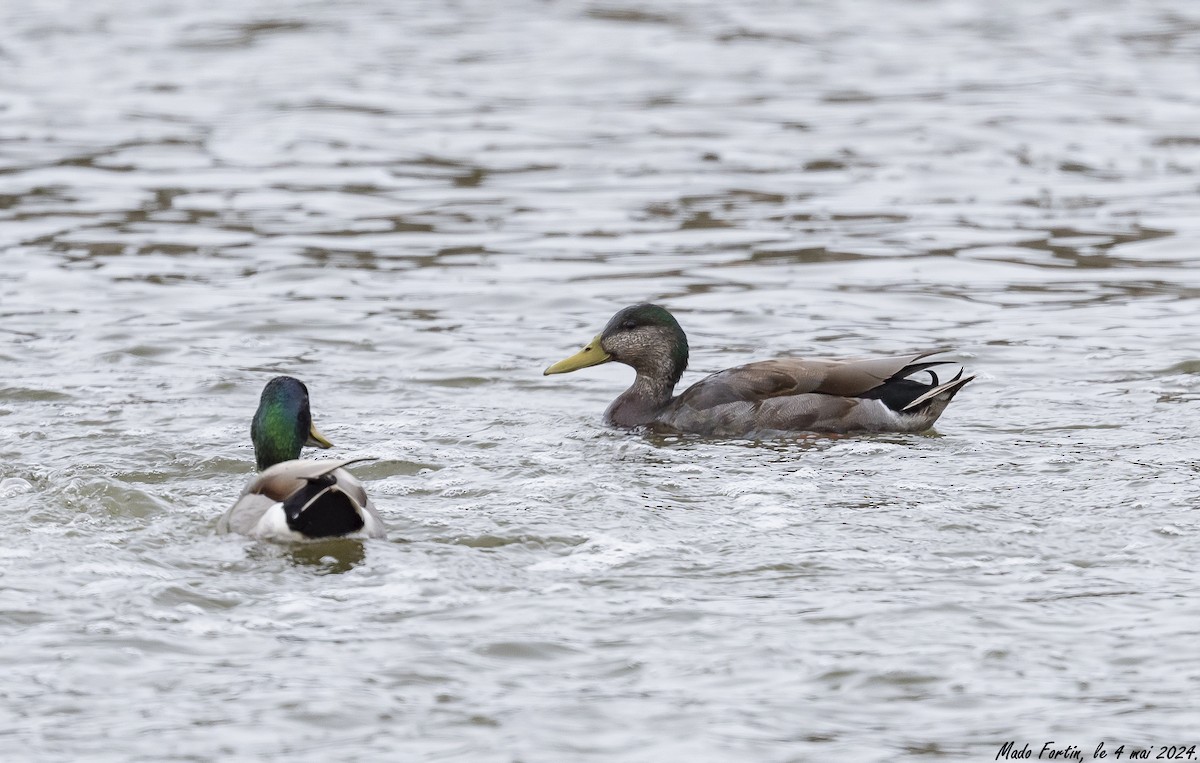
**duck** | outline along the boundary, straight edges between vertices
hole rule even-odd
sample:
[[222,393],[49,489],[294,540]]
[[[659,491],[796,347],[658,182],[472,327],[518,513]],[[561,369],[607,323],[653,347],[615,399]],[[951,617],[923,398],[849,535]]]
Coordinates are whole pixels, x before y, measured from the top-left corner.
[[265,386],[250,428],[259,473],[251,479],[235,503],[218,521],[218,533],[236,533],[262,540],[284,543],[318,541],[334,538],[382,538],[387,529],[360,481],[344,468],[350,464],[371,459],[299,460],[302,447],[332,448],[332,443],[313,425],[308,390],[304,383],[289,375],[272,378]]
[[675,396],[674,390],[688,364],[689,348],[684,330],[666,307],[645,302],[620,309],[582,350],[546,368],[543,375],[563,374],[613,361],[630,366],[637,372],[632,385],[609,405],[603,418],[608,425],[628,429],[642,427],[668,433],[750,438],[802,433],[917,433],[930,429],[954,397],[975,376],[963,376],[964,369],[944,382],[934,369],[951,362],[932,358],[944,349],[905,355],[848,360],[781,358],[750,363],[711,374]]

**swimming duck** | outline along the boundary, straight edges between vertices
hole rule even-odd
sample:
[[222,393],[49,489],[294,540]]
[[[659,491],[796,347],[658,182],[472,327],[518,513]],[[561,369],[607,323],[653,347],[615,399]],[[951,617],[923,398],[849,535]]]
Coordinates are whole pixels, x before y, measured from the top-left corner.
[[[689,361],[686,335],[672,314],[659,305],[644,303],[627,307],[616,313],[601,332],[579,352],[546,368],[544,375],[565,373],[612,361],[632,366],[637,374],[631,387],[614,400],[605,413],[606,424],[629,428],[644,426],[671,432],[740,437],[799,432],[843,433],[852,432],[918,432],[930,429],[957,392],[975,377],[958,374],[944,383],[932,369],[949,361],[925,360],[936,352],[856,360],[780,359],[757,362],[721,371],[706,377],[677,396],[672,393]],[[929,380],[909,378],[921,371],[929,375]]]
[[386,530],[360,481],[342,467],[363,459],[327,460],[297,460],[304,445],[327,449],[333,445],[313,426],[307,387],[294,377],[281,376],[268,381],[250,428],[259,474],[250,481],[235,504],[218,521],[218,533],[234,532],[261,539],[282,542],[321,540],[336,537],[365,538],[385,537]]

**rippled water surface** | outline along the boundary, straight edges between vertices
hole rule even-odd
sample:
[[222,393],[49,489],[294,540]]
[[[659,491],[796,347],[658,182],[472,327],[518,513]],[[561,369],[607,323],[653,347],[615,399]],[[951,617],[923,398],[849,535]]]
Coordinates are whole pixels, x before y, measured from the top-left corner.
[[[11,760],[65,760],[844,761],[993,760],[1001,742],[1132,745],[1197,743],[1197,430],[1200,423],[1200,7],[1190,2],[1089,0],[786,2],[295,2],[38,0],[0,5],[0,615],[0,737]],[[690,335],[693,363],[683,382],[749,360],[791,354],[846,356],[941,347],[978,374],[930,434],[753,442],[665,438],[605,429],[599,415],[631,376],[615,364],[549,379],[540,370],[583,345],[620,306],[649,299],[671,307]],[[215,535],[215,523],[253,468],[247,428],[263,383],[278,372],[303,377],[334,455],[379,457],[358,468],[392,529],[388,541],[293,550]]]

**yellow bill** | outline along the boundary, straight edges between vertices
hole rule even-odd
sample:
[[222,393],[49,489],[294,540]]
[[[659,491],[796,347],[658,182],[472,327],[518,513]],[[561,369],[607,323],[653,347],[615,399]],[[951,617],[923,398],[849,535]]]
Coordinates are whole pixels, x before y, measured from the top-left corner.
[[327,449],[333,447],[332,443],[316,429],[315,425],[310,424],[310,429],[308,439],[305,444],[310,447],[318,447],[323,449]]
[[581,351],[550,366],[544,371],[544,375],[566,373],[611,361],[611,356],[601,348],[601,335],[597,334]]

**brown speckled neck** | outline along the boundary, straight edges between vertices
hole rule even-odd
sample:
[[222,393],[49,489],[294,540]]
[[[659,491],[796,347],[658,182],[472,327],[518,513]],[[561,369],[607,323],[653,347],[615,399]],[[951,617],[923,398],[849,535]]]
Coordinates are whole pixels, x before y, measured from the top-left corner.
[[659,413],[671,403],[674,382],[661,376],[653,376],[639,372],[630,388],[615,399],[605,412],[605,421],[612,425],[630,428],[648,424],[655,420]]

